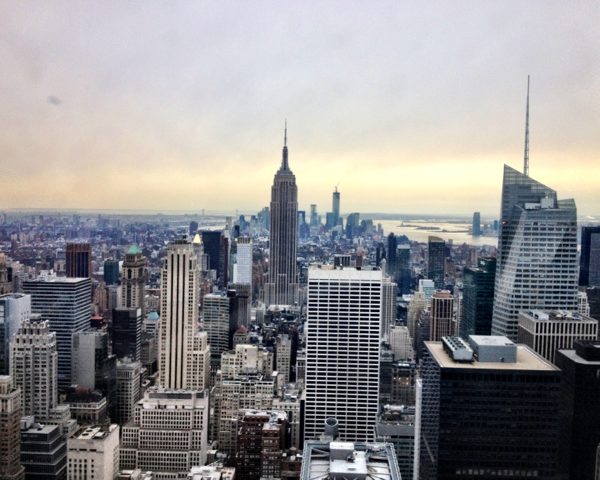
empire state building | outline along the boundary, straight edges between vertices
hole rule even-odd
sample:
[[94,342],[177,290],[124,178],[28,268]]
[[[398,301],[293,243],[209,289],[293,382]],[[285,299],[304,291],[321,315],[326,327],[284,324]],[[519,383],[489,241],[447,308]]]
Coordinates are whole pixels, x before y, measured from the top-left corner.
[[271,193],[270,214],[270,262],[268,274],[268,282],[265,286],[265,305],[290,305],[298,301],[298,285],[296,257],[297,245],[297,189],[295,177],[288,164],[287,127],[285,131],[281,166],[275,175]]

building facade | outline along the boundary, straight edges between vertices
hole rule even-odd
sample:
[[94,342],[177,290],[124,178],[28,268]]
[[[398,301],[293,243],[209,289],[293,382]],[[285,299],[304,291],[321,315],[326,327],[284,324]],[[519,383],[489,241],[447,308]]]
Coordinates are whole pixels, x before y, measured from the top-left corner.
[[308,277],[308,295],[306,333],[306,399],[304,431],[305,439],[317,439],[322,432],[325,420],[330,417],[336,417],[340,423],[340,438],[349,441],[366,441],[372,439],[374,426],[377,419],[379,388],[380,351],[379,347],[382,317],[382,290],[383,276],[380,270],[332,269],[309,268]]

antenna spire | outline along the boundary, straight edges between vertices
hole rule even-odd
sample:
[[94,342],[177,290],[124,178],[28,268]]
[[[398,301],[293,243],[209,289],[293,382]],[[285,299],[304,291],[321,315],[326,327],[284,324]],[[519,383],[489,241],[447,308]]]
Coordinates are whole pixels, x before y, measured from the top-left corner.
[[529,99],[530,81],[530,77],[528,74],[527,87],[526,115],[525,137],[524,156],[524,175],[529,176]]
[[287,119],[285,120],[284,135],[284,143],[282,155],[282,162],[281,169],[284,170],[289,170],[288,158],[287,137]]

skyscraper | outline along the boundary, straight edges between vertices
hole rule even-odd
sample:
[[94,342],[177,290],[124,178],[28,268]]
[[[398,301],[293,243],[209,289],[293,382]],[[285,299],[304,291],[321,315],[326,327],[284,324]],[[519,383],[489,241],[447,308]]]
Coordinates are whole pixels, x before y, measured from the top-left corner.
[[251,291],[252,279],[253,253],[253,245],[252,238],[248,237],[239,237],[237,240],[237,245],[236,262],[233,268],[233,282],[237,284],[246,284],[250,285],[250,289]]
[[130,246],[126,253],[122,268],[121,291],[121,308],[141,308],[141,314],[143,319],[145,313],[144,290],[147,279],[147,261],[139,247],[135,244]]
[[120,308],[113,310],[113,315],[111,327],[112,349],[117,358],[121,359],[127,357],[134,361],[140,361],[141,357],[142,329],[143,318],[141,308]]
[[22,323],[30,318],[31,314],[31,296],[18,293],[11,293],[0,296],[0,375],[6,375],[10,374],[10,370],[9,366],[10,360],[10,343],[16,334]]
[[479,258],[477,267],[471,268],[465,268],[463,274],[463,286],[462,317],[460,323],[460,335],[463,339],[467,339],[469,335],[491,335],[491,330],[494,293],[494,286],[496,267],[496,258]]
[[198,277],[197,258],[192,245],[185,240],[178,240],[168,245],[167,254],[161,272],[161,317],[159,347],[159,364],[160,386],[169,389],[184,389],[193,383],[193,379],[189,378],[193,369],[191,365],[194,337],[198,327]]
[[58,384],[60,389],[67,389],[71,384],[72,343],[73,333],[82,332],[89,328],[90,316],[91,280],[87,278],[60,278],[49,276],[30,281],[24,281],[23,286],[23,291],[31,295],[32,313],[40,314],[43,319],[49,321],[50,330],[56,332],[58,353]]
[[91,263],[91,245],[88,243],[69,243],[66,247],[66,273],[68,278],[86,278],[91,277],[92,270]]
[[332,207],[333,221],[333,225],[334,227],[338,225],[340,217],[340,192],[338,191],[338,187],[336,186],[334,191],[332,195]]
[[581,253],[580,262],[579,285],[584,286],[600,286],[600,226],[583,226],[581,236]]
[[119,261],[114,259],[108,259],[104,261],[103,270],[103,274],[104,282],[108,285],[114,285],[118,284],[119,280],[119,275],[120,271],[119,266]]
[[480,236],[482,232],[481,231],[481,219],[480,212],[474,212],[473,216],[472,225],[472,235],[475,236]]
[[397,257],[398,253],[397,251],[398,245],[397,238],[394,233],[390,233],[387,238],[387,243],[386,266],[388,275],[392,278],[392,281],[396,282],[398,277],[398,266]]
[[0,253],[0,295],[3,295],[12,292],[12,267],[8,263],[8,259],[4,253]]
[[33,415],[39,423],[49,419],[51,410],[55,408],[58,402],[57,376],[58,362],[58,356],[56,336],[56,332],[51,332],[47,321],[33,321],[25,320],[17,333],[11,346],[11,375],[15,385],[21,389],[22,401],[22,415],[27,416]]
[[441,342],[425,342],[426,352],[422,369],[422,410],[421,421],[420,480],[483,479],[497,479],[556,478],[559,430],[560,370],[527,347],[513,343],[505,337],[491,336],[470,336],[469,345],[458,337],[444,337]]
[[445,241],[441,238],[434,236],[429,236],[428,241],[428,252],[427,273],[428,279],[433,280],[436,289],[443,289],[445,284],[445,280],[444,276],[445,272],[446,246]]
[[442,337],[447,336],[454,335],[455,326],[454,317],[454,297],[449,291],[443,290],[438,290],[433,295],[431,301],[431,315],[429,341],[440,341]]
[[372,439],[378,411],[380,361],[379,347],[382,316],[382,290],[383,276],[381,270],[331,269],[310,268],[308,274],[308,297],[306,332],[306,378],[305,439],[320,438],[326,418],[333,417],[338,419],[340,427],[340,439],[347,441],[367,441]]
[[555,191],[506,165],[505,164],[502,197],[502,204],[493,310],[492,333],[505,335],[516,341],[519,312],[529,310],[576,310],[578,270],[577,257],[577,216],[575,203],[572,199],[559,201]]
[[298,282],[296,261],[297,235],[297,189],[295,177],[289,167],[288,161],[287,132],[286,128],[281,166],[275,175],[271,193],[270,213],[271,217],[270,224],[270,239],[269,247],[270,251],[268,281],[265,285],[265,305],[290,305],[298,301]]
[[593,474],[597,471],[597,449],[600,442],[600,378],[598,374],[600,367],[600,341],[586,341],[576,340],[573,349],[559,350],[556,354],[556,365],[562,370],[561,421],[563,427],[561,433],[561,453],[560,457],[561,471],[566,478],[581,480],[593,480],[598,477]]
[[14,386],[11,376],[0,376],[0,478],[4,480],[22,480],[24,477],[24,469],[20,461],[20,432],[21,410],[20,389]]

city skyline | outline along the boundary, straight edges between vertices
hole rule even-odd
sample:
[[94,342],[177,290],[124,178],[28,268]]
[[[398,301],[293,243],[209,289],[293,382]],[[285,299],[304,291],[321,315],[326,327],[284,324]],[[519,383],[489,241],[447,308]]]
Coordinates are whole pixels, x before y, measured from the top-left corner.
[[[143,9],[116,3],[90,7],[58,1],[36,6],[35,17],[26,4],[5,5],[0,18],[4,41],[0,42],[2,109],[0,113],[0,151],[3,155],[0,202],[5,208],[198,210],[258,210],[268,204],[268,185],[278,158],[284,116],[289,118],[289,143],[294,152],[294,171],[298,180],[300,210],[315,202],[323,213],[328,210],[335,185],[342,193],[341,212],[424,213],[497,215],[501,190],[498,178],[505,163],[520,170],[523,160],[526,80],[531,73],[531,175],[569,197],[575,197],[581,215],[598,215],[600,167],[595,157],[600,144],[594,128],[600,116],[597,88],[600,42],[593,30],[600,19],[600,7],[590,1],[572,7],[560,2],[497,4],[489,2],[432,3],[420,8],[384,2],[368,9],[334,2],[318,6],[313,3],[283,6],[264,1],[265,9],[242,5],[175,5],[167,10],[156,4],[146,4]],[[111,195],[102,194],[109,184]],[[96,187],[98,195],[86,194]]]

